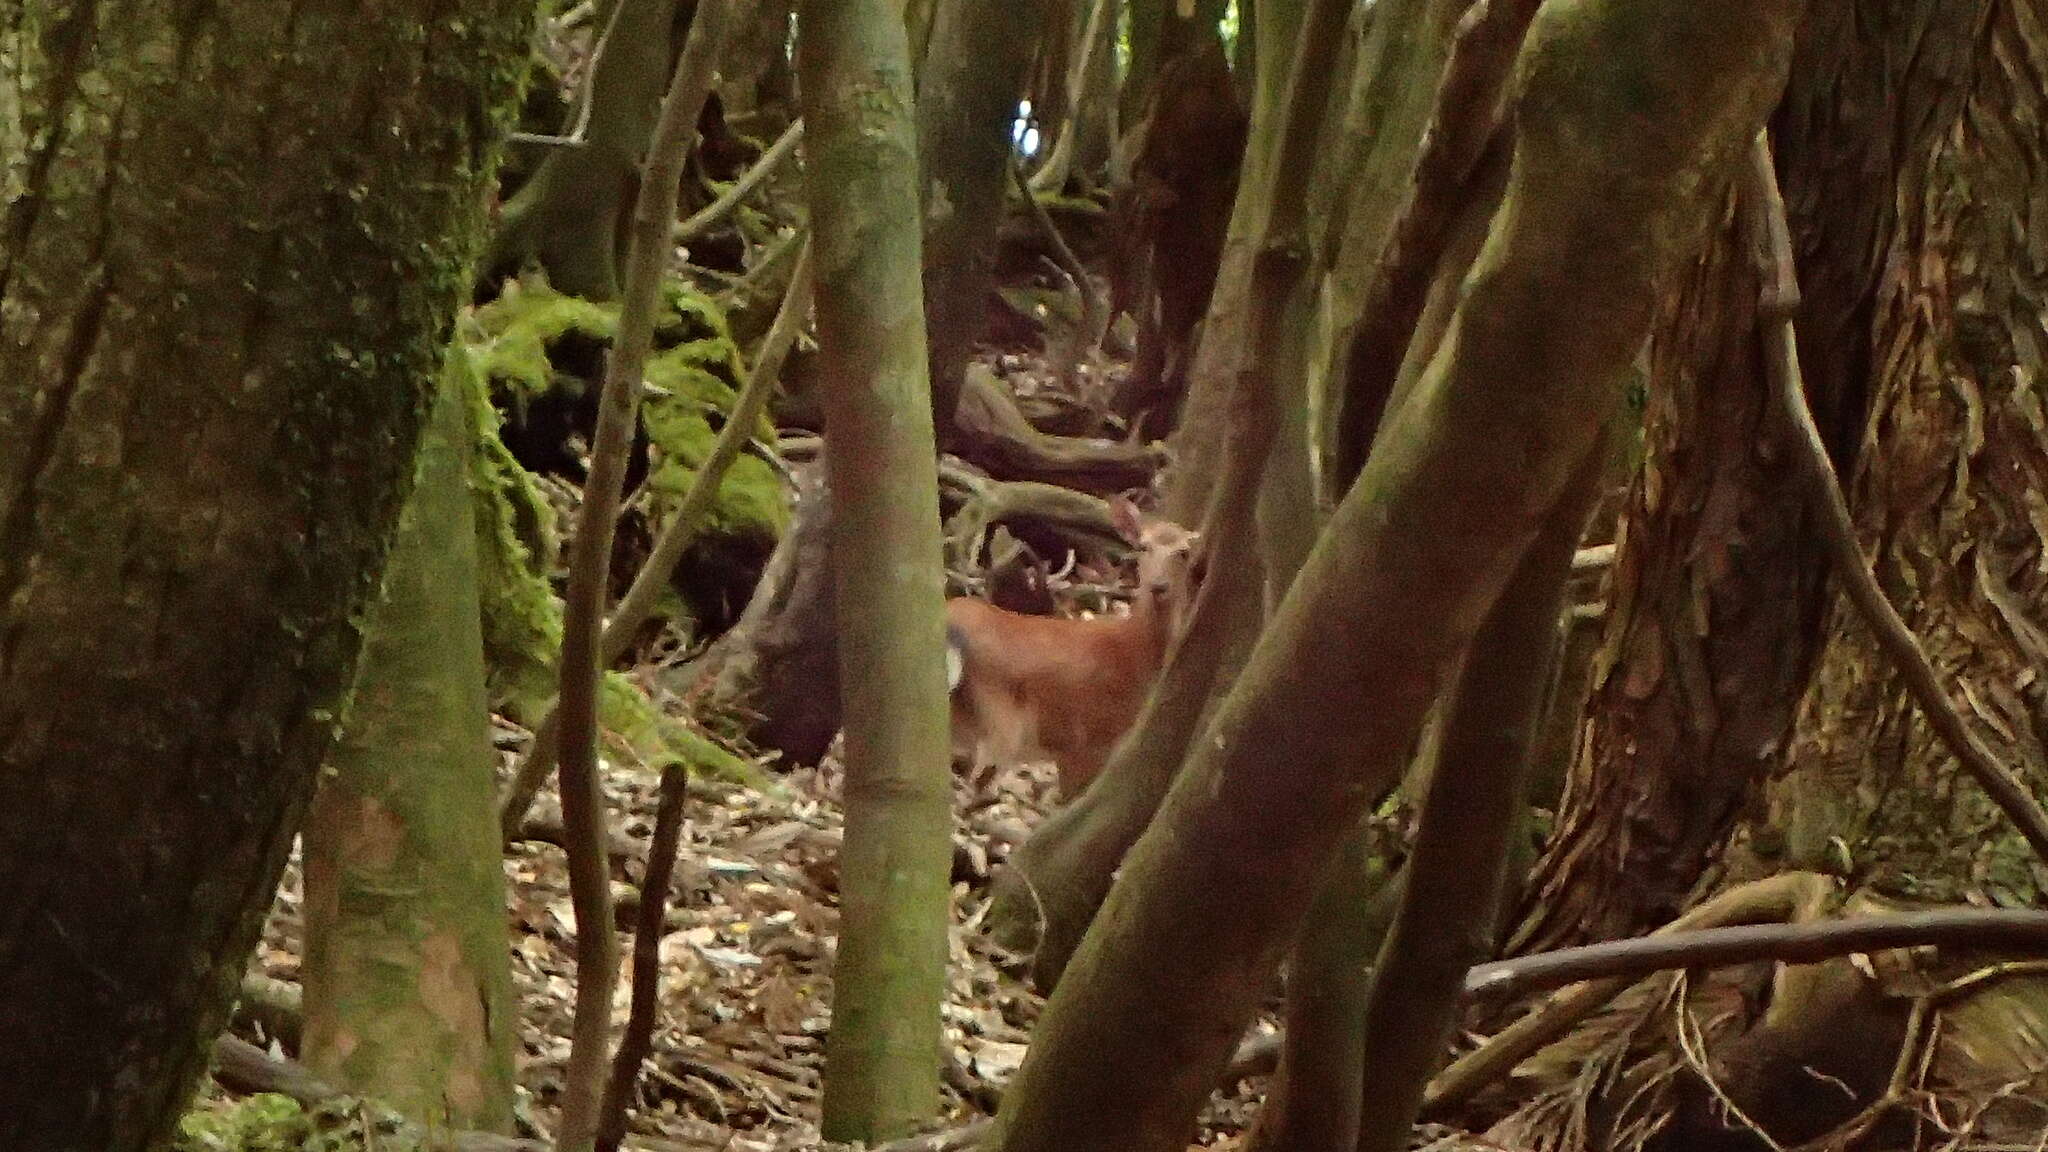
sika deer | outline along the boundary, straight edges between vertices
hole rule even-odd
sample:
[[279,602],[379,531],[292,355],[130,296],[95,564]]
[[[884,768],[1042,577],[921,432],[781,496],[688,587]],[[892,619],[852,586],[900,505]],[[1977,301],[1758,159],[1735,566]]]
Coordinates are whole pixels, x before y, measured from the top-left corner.
[[1143,516],[1121,497],[1111,500],[1111,514],[1119,533],[1139,550],[1139,585],[1127,615],[1080,619],[1021,615],[969,597],[947,601],[947,671],[952,700],[952,737],[955,754],[970,760],[976,792],[985,790],[998,767],[1049,759],[1057,765],[1061,797],[1072,799],[1100,772],[1115,744],[1134,721],[1162,661],[1170,639],[1183,624],[1192,598],[1191,557],[1196,535],[1172,523]]

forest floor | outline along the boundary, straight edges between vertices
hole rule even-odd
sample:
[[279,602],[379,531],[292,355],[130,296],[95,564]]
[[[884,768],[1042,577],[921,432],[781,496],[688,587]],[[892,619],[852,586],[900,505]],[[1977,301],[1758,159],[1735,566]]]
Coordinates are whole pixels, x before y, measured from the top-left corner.
[[[691,784],[687,826],[662,938],[661,1012],[651,1058],[644,1069],[628,1146],[655,1150],[815,1148],[838,919],[837,858],[844,825],[838,801],[841,767],[835,751],[821,765],[780,773],[767,791],[700,778]],[[1043,1001],[1025,985],[1020,964],[979,933],[991,872],[1057,802],[1050,765],[1007,769],[979,801],[957,775],[949,970],[943,1016],[945,1035],[943,1128],[991,1114],[1020,1062]],[[519,1004],[519,1126],[525,1135],[549,1137],[570,1048],[576,939],[564,854],[555,845],[524,840],[505,856],[513,976]],[[608,760],[603,774],[616,842],[644,853],[654,819],[658,773],[652,766]],[[296,983],[301,960],[300,873],[293,854],[251,970]],[[612,860],[623,942],[613,1021],[622,1026],[628,1010],[632,911],[644,858]],[[1242,1083],[1215,1099],[1202,1120],[1202,1146],[1234,1147],[1257,1101]],[[535,805],[539,824],[559,823],[559,802],[551,789]],[[1084,590],[1054,581],[1068,612]],[[517,754],[507,751],[501,768],[508,774]],[[1085,589],[1097,603],[1104,588]]]
[[[702,780],[692,785],[688,829],[675,874],[662,949],[661,1024],[645,1071],[633,1131],[687,1149],[765,1150],[815,1146],[837,924],[837,855],[843,829],[836,755],[818,767],[785,773],[770,792]],[[1001,776],[992,800],[974,804],[963,782],[957,790],[951,949],[945,1006],[945,1118],[958,1125],[991,1112],[1020,1061],[1043,1000],[1026,987],[1014,961],[979,933],[988,873],[1055,802],[1051,768],[1033,765]],[[520,1026],[519,1113],[530,1135],[549,1134],[568,1053],[575,977],[574,928],[564,854],[549,843],[521,842],[507,852],[508,916]],[[283,880],[254,967],[275,979],[297,981],[300,962],[299,875],[296,857]],[[657,771],[612,761],[604,775],[615,827],[643,850],[654,819]],[[1252,1097],[1237,1092],[1217,1099],[1205,1118],[1202,1144],[1230,1148],[1251,1114]],[[614,1022],[624,1024],[633,938],[625,934]],[[630,897],[642,860],[614,861],[615,895]]]

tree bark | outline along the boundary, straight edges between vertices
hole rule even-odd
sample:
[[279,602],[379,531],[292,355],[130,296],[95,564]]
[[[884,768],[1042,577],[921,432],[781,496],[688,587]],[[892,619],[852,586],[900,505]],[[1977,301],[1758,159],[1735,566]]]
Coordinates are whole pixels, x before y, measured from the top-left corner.
[[1596,445],[1478,632],[1451,693],[1412,853],[1405,864],[1401,904],[1374,966],[1355,1081],[1361,1100],[1355,1144],[1356,1152],[1398,1152],[1406,1148],[1427,1084],[1443,1063],[1462,1006],[1465,970],[1491,956],[1509,879],[1538,719],[1559,647],[1558,622],[1570,563],[1604,471],[1604,445]]
[[[1174,463],[1163,490],[1162,513],[1182,523],[1198,523],[1208,506],[1224,452],[1222,429],[1228,426],[1234,386],[1243,359],[1250,316],[1252,261],[1265,223],[1263,198],[1238,194],[1234,201],[1199,336],[1186,373],[1186,390],[1172,443]],[[1269,0],[1258,7],[1256,30],[1264,62],[1250,104],[1249,122],[1237,184],[1240,190],[1263,188],[1271,153],[1277,146],[1287,81],[1298,32],[1308,0]]]
[[847,835],[841,859],[842,926],[836,962],[822,1130],[830,1140],[874,1142],[906,1134],[932,1117],[938,1102],[941,1004],[946,970],[952,790],[936,464],[920,270],[918,171],[910,63],[903,25],[892,0],[802,0],[799,55],[802,101],[808,132],[808,191],[813,223],[827,446],[825,457],[836,524],[831,547],[845,733]]
[[505,932],[501,840],[490,812],[494,788],[477,589],[476,536],[468,480],[478,382],[461,351],[452,352],[423,442],[412,500],[401,517],[380,596],[368,610],[361,666],[347,717],[304,833],[304,1033],[300,1058],[312,1071],[354,1093],[381,1098],[413,1121],[432,1127],[510,1132],[515,1026]]
[[1825,553],[1813,536],[1801,466],[1770,396],[1757,336],[1757,276],[1748,237],[1724,209],[1717,237],[1661,312],[1649,345],[1643,467],[1629,487],[1608,587],[1606,632],[1555,828],[1533,875],[1512,951],[1523,952],[1630,936],[1673,919],[1684,907],[1710,852],[1728,831],[1742,801],[1777,761],[1811,664],[1827,582]]
[[[2048,656],[2033,609],[2042,597],[2040,501],[2048,490],[2048,452],[2035,428],[2048,273],[2041,261],[2039,208],[2048,143],[2021,126],[2048,112],[2048,99],[2033,78],[2048,74],[2048,36],[2025,5],[1993,0],[1926,0],[1911,6],[1815,18],[1815,65],[1830,80],[1883,64],[1891,101],[1875,130],[1891,143],[1888,182],[1871,192],[1877,249],[1852,269],[1873,273],[1866,302],[1870,410],[1849,488],[1859,535],[1882,583],[1983,741],[2005,763],[2031,766],[2027,782],[2039,794],[2043,739],[2041,671]],[[1956,763],[1907,698],[1898,672],[1847,603],[1830,608],[1824,645],[1793,736],[1789,774],[1767,789],[1769,831],[1791,861],[1812,860],[1882,890],[1947,901],[1971,894],[2024,903],[2042,889],[2042,868],[1977,788],[1956,778]],[[1816,191],[1789,197],[1795,220],[1816,208]],[[1830,843],[1846,841],[1847,861]]]
[[19,31],[0,93],[0,183],[9,189],[0,235],[0,872],[10,895],[1,918],[0,1146],[71,1152],[132,1152],[165,1141],[207,1058],[309,796],[355,664],[360,624],[412,474],[412,450],[477,246],[485,192],[527,55],[530,4],[471,5],[458,22],[433,6],[314,2],[289,8],[237,3],[201,14],[165,5],[12,4],[0,22]]
[[1369,800],[1395,780],[1437,690],[1594,444],[1600,418],[1647,331],[1657,290],[1703,238],[1701,187],[1742,153],[1782,86],[1797,2],[1763,2],[1709,11],[1616,0],[1555,0],[1542,8],[1523,58],[1515,162],[1507,197],[1442,348],[1310,557],[1123,873],[1047,1009],[998,1120],[1002,1152],[1179,1150],[1339,845]]

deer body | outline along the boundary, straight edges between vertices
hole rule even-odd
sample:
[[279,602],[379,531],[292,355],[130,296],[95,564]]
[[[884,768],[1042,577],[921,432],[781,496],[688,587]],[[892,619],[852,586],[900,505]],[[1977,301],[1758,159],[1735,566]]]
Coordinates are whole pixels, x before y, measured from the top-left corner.
[[997,767],[1050,759],[1057,766],[1060,795],[1073,798],[1099,774],[1117,742],[1134,722],[1190,599],[1186,569],[1194,535],[1164,522],[1138,524],[1136,510],[1120,500],[1111,506],[1120,529],[1140,546],[1140,586],[1127,615],[1080,619],[1023,615],[968,597],[947,601],[947,660],[954,753],[971,761],[977,790],[985,789]]

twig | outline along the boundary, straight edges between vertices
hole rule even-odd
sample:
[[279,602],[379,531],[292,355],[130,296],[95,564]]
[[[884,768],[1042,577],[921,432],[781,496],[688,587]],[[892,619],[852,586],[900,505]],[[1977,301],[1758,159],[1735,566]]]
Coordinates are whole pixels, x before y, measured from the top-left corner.
[[718,198],[683,222],[675,229],[675,243],[686,243],[702,234],[725,217],[770,175],[782,160],[794,152],[803,134],[803,122],[800,118],[793,121],[760,157]]
[[1962,908],[1810,923],[1745,925],[1699,929],[1575,947],[1477,965],[1468,970],[1463,988],[1467,996],[1510,997],[1588,980],[1637,979],[1661,970],[1742,964],[1760,960],[1812,963],[1848,954],[1920,946],[1969,947],[2048,950],[2048,911]]
[[2048,815],[2031,793],[2002,766],[1966,725],[1917,639],[1885,595],[1858,544],[1853,519],[1804,394],[1793,319],[1799,298],[1790,234],[1766,134],[1759,134],[1752,147],[1742,195],[1743,211],[1759,249],[1764,283],[1757,308],[1764,331],[1766,369],[1772,391],[1795,433],[1796,448],[1807,473],[1809,499],[1847,595],[1871,629],[1881,649],[1897,664],[1907,687],[1944,745],[2014,824],[2040,860],[2048,861]]
[[564,1074],[558,1152],[590,1152],[596,1138],[618,946],[612,921],[602,788],[598,775],[596,749],[602,619],[609,564],[626,461],[636,421],[642,374],[651,346],[659,286],[668,257],[682,168],[714,75],[731,13],[731,0],[700,0],[659,116],[637,202],[618,327],[606,374],[570,564],[558,696],[561,790],[577,941],[577,982],[569,1064]]
[[[595,76],[621,12],[626,5],[616,2],[603,30],[593,45],[582,76],[578,94],[579,109],[574,127],[565,135],[559,135],[513,132],[508,135],[509,143],[555,147],[582,147],[592,114]],[[562,26],[567,27],[566,14]]]
[[1056,365],[1056,375],[1070,382],[1070,378],[1081,362],[1099,348],[1108,328],[1109,310],[1106,300],[1032,188],[1020,165],[1013,158],[1008,166],[1014,187],[1023,199],[1035,224],[1045,235],[1051,248],[1058,268],[1073,285],[1080,300],[1081,331],[1071,354],[1071,363]]
[[689,774],[686,763],[671,759],[661,773],[656,817],[636,908],[630,1015],[615,1055],[601,1110],[597,1146],[600,1152],[616,1152],[624,1136],[627,1110],[640,1069],[651,1047],[660,989],[660,949],[668,897],[682,831]]
[[[608,667],[622,656],[641,627],[651,619],[680,559],[699,536],[708,511],[727,471],[749,440],[769,400],[782,365],[805,322],[810,299],[810,250],[807,241],[799,252],[790,287],[710,454],[693,474],[692,481],[630,587],[606,623],[599,644],[599,667]],[[522,825],[533,800],[553,767],[559,750],[557,715],[551,710],[535,728],[534,738],[501,802],[500,826],[508,840]]]
[[1407,196],[1380,251],[1349,348],[1337,444],[1329,475],[1331,501],[1348,489],[1364,465],[1377,424],[1426,301],[1430,285],[1470,188],[1470,178],[1488,149],[1500,138],[1497,110],[1510,68],[1538,4],[1536,0],[1478,0],[1461,18],[1438,90],[1432,117],[1421,142]]

